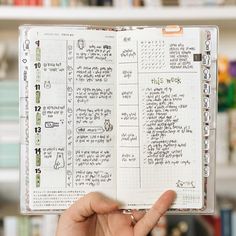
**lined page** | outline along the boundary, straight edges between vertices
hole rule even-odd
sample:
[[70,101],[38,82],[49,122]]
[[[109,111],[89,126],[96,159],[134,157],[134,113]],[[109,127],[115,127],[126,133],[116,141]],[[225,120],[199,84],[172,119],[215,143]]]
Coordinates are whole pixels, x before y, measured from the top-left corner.
[[200,30],[196,28],[185,28],[182,36],[163,36],[160,28],[126,31],[118,34],[118,47],[117,51],[118,57],[118,138],[118,168],[117,172],[118,186],[118,199],[123,200],[125,208],[149,208],[164,190],[171,189],[175,190],[178,196],[172,208],[193,208],[198,209],[203,206],[202,148],[202,130],[201,65],[199,60],[200,46]]
[[116,198],[116,174],[114,154],[114,134],[115,130],[114,115],[114,82],[116,78],[115,59],[116,41],[114,32],[104,31],[81,30],[80,28],[66,27],[55,27],[55,29],[44,27],[37,27],[29,30],[31,61],[31,73],[29,86],[30,108],[29,118],[30,122],[30,151],[29,155],[30,173],[29,205],[31,209],[51,209],[56,210],[65,209],[81,196],[92,191],[101,191],[112,197]]

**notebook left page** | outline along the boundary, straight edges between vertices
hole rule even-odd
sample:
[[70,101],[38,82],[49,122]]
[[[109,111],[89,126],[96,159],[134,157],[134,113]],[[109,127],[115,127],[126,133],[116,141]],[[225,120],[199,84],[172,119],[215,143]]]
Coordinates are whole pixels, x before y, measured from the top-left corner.
[[[26,72],[28,79],[29,112],[28,116],[29,124],[28,140],[29,144],[28,153],[28,158],[23,160],[23,165],[29,166],[25,169],[25,173],[29,178],[22,185],[26,184],[26,211],[53,211],[65,209],[81,196],[92,191],[101,191],[111,197],[116,197],[116,178],[114,150],[114,133],[116,128],[114,124],[114,84],[116,73],[114,63],[116,50],[115,31],[97,31],[74,27],[38,27],[21,28],[24,39],[21,43],[21,54],[27,53],[28,57]],[[24,60],[24,55],[19,59]],[[24,73],[22,67],[20,73]]]

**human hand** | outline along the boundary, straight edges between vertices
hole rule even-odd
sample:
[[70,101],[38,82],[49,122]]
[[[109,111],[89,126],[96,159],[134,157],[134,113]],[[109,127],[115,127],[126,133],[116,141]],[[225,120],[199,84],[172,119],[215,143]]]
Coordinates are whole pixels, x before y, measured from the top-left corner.
[[78,200],[61,215],[58,225],[56,236],[146,236],[153,228],[157,223],[160,218],[168,209],[176,196],[175,192],[169,190],[164,193],[154,204],[151,209],[146,212],[141,212],[136,210],[132,211],[132,215],[124,214],[117,208],[119,207],[118,203],[106,197],[99,193],[94,192],[86,195]]

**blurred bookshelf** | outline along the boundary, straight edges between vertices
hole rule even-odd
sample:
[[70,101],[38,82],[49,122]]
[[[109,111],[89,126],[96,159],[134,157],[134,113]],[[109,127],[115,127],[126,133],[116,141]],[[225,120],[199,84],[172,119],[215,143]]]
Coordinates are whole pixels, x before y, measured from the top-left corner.
[[[135,7],[129,4],[122,6],[119,4],[111,4],[111,0],[104,6],[87,6],[68,3],[62,6],[54,5],[56,6],[43,6],[41,2],[37,7],[37,2],[32,1],[34,6],[20,5],[16,6],[10,1],[11,7],[1,0],[0,1],[0,146],[0,166],[0,236],[17,235],[32,236],[37,235],[44,236],[53,235],[55,228],[57,220],[56,216],[49,217],[45,216],[33,218],[23,217],[19,217],[19,152],[16,154],[19,142],[18,105],[16,98],[18,95],[18,62],[17,55],[18,45],[17,41],[18,37],[18,25],[23,24],[77,24],[110,25],[166,25],[170,24],[197,25],[215,25],[219,26],[220,32],[220,38],[219,51],[221,55],[227,55],[224,60],[228,64],[236,59],[236,48],[235,44],[236,36],[236,1],[227,1],[231,4],[219,5],[213,3],[206,5],[199,4],[194,6],[194,1],[188,5],[176,6],[176,1],[172,1],[174,6],[163,6],[163,2],[169,1],[156,1],[154,6],[141,6]],[[235,106],[226,105],[219,115],[220,127],[226,132],[220,136],[217,146],[221,151],[217,158],[216,175],[216,192],[219,199],[218,210],[219,213],[209,221],[204,219],[204,224],[200,225],[210,224],[214,229],[216,223],[225,207],[225,202],[230,203],[230,208],[232,215],[235,215],[236,187],[236,156],[230,154],[234,149],[230,142],[230,131],[234,132],[226,122],[230,120],[230,110],[235,109]],[[180,233],[175,235],[195,236],[202,235],[226,236],[225,235],[213,233],[211,234],[209,230],[204,233],[196,233],[200,223],[199,218],[191,217],[182,218],[178,217],[173,218],[169,217],[171,227],[175,228],[181,222],[187,222],[189,228],[188,233]],[[4,232],[4,225],[13,226],[20,225],[24,225],[20,235],[15,232]],[[225,72],[227,82],[223,81],[225,92],[230,86],[230,74]],[[28,225],[35,225],[35,234],[29,232]],[[2,97],[13,99],[5,102],[9,105],[2,106],[3,103]],[[10,162],[6,162],[6,155],[13,156]],[[13,96],[6,95],[6,91],[11,91]],[[170,230],[165,235],[172,236],[172,231]],[[236,228],[236,216],[233,216],[235,226]],[[52,225],[47,230],[45,225]],[[193,224],[196,225],[194,230],[191,228]],[[11,148],[10,154],[5,152]],[[9,149],[7,145],[12,145]],[[213,218],[214,223],[210,223]],[[223,1],[217,1],[222,4]],[[236,98],[236,89],[234,95]],[[236,233],[228,236],[234,236]],[[1,90],[4,86],[4,91]],[[213,232],[218,232],[218,229]]]
[[154,8],[146,7],[130,7],[128,8],[112,7],[37,7],[33,6],[29,7],[23,6],[18,7],[0,6],[0,29],[16,29],[21,24],[35,23],[36,24],[45,24],[49,23],[58,24],[62,23],[65,24],[82,24],[103,25],[107,26],[116,25],[168,25],[172,24],[189,25],[203,25],[201,24],[215,25],[219,26],[221,30],[229,30],[233,29],[236,30],[236,6],[212,7],[214,6],[196,7],[158,7]]
[[13,20],[42,20],[46,21],[51,20],[62,21],[60,20],[71,21],[108,21],[107,23],[111,21],[122,22],[127,23],[127,21],[144,21],[145,23],[151,21],[155,22],[158,21],[183,21],[187,22],[196,21],[200,23],[206,21],[213,21],[217,24],[219,22],[225,22],[224,26],[227,26],[229,22],[236,23],[236,6],[227,6],[219,7],[221,6],[189,7],[155,7],[157,8],[137,7],[124,8],[116,7],[49,7],[5,6],[0,6],[0,21]]

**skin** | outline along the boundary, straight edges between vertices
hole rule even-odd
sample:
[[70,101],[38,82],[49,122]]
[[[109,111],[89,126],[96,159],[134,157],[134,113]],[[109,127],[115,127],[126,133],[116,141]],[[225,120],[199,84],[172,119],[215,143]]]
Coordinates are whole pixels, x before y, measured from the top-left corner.
[[119,204],[115,201],[110,199],[99,193],[94,192],[90,193],[76,201],[73,205],[64,212],[61,216],[58,224],[56,236],[146,236],[158,222],[160,218],[168,209],[174,200],[176,196],[175,192],[168,190],[154,203],[151,209],[146,212],[134,211],[132,213],[137,223],[133,226],[130,215],[124,214],[119,209]]

